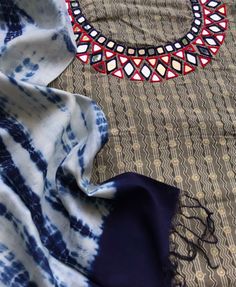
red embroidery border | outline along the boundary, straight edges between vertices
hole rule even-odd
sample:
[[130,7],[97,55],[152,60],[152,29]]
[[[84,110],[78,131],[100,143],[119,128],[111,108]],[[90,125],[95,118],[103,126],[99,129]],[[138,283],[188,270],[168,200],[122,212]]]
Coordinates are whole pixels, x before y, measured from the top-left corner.
[[[175,51],[167,52],[164,47],[163,53],[152,56],[131,56],[124,52],[120,53],[98,42],[96,38],[91,37],[91,33],[88,28],[93,28],[82,14],[81,9],[71,9],[71,3],[77,3],[79,5],[78,1],[65,0],[67,4],[69,13],[76,39],[78,49],[77,54],[77,58],[81,60],[84,64],[90,63],[96,71],[105,74],[110,74],[119,78],[127,77],[133,81],[143,81],[158,82],[175,78],[181,75],[185,75],[194,71],[199,64],[203,67],[210,63],[212,59],[218,52],[225,39],[225,32],[228,27],[226,5],[221,3],[223,1],[215,0],[201,0],[195,5],[200,5],[201,9],[200,13],[202,21],[201,27],[198,34],[186,46],[182,45],[181,49],[177,49],[172,45]],[[217,7],[212,8],[210,3],[216,3]],[[76,16],[75,13],[76,10],[78,11]]]

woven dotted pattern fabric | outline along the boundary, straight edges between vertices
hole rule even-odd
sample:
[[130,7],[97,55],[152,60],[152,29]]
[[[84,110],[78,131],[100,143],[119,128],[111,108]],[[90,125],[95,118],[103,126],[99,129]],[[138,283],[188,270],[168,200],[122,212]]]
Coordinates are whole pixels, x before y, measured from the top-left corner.
[[[200,286],[205,287],[236,287],[236,177],[236,141],[235,137],[236,125],[236,51],[235,47],[236,35],[236,6],[233,0],[226,0],[229,23],[229,27],[225,41],[220,50],[219,54],[204,69],[200,68],[193,73],[160,83],[134,82],[127,79],[121,79],[96,72],[91,65],[86,65],[76,59],[60,77],[52,84],[55,87],[75,93],[81,93],[95,100],[102,108],[108,119],[110,136],[108,144],[97,156],[93,174],[94,180],[101,182],[113,176],[126,171],[135,171],[161,181],[178,187],[197,197],[213,212],[219,244],[213,247],[209,251],[214,263],[220,266],[215,270],[210,269],[202,258],[198,257],[191,263],[181,263],[181,273],[186,275],[187,286],[192,287]],[[80,3],[86,16],[91,21],[93,25],[114,39],[137,45],[164,43],[186,32],[191,21],[190,1],[184,0],[170,1],[166,0],[146,1],[136,0],[110,1],[100,0],[84,0]],[[184,247],[180,244],[178,248],[183,251]]]

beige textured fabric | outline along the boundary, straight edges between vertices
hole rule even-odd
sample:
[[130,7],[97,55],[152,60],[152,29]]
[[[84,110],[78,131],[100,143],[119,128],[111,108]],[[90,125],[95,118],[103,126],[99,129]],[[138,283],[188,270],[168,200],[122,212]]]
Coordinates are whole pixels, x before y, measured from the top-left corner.
[[[210,269],[203,258],[199,256],[191,263],[181,263],[181,273],[186,276],[187,286],[192,287],[236,287],[236,125],[236,49],[235,45],[236,37],[236,4],[234,0],[226,0],[230,23],[225,44],[221,48],[220,52],[205,69],[199,68],[192,74],[158,84],[153,84],[146,82],[133,82],[126,79],[121,80],[114,77],[100,74],[88,65],[84,65],[77,58],[62,75],[52,84],[55,87],[75,93],[80,93],[92,98],[101,106],[107,116],[110,128],[110,135],[109,142],[97,157],[94,169],[94,180],[103,181],[113,176],[126,171],[135,171],[172,185],[177,186],[200,199],[214,214],[217,235],[219,240],[217,247],[212,247],[209,251],[215,263],[219,264],[219,268],[215,270]],[[106,35],[116,40],[134,45],[156,44],[165,42],[183,34],[187,31],[191,22],[191,12],[188,0],[145,0],[82,0],[81,5],[85,14],[95,27],[101,30]],[[184,247],[180,245],[179,250]]]

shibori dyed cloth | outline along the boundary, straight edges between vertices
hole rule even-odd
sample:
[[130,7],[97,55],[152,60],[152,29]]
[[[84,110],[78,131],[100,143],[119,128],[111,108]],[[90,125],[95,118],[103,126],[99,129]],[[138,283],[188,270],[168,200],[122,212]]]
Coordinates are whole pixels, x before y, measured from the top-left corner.
[[[86,287],[167,287],[171,286],[176,262],[170,260],[169,234],[173,228],[171,221],[176,212],[179,193],[178,189],[134,173],[128,173],[120,175],[99,185],[92,184],[90,180],[94,157],[107,141],[108,127],[106,119],[100,108],[88,98],[49,88],[45,86],[62,72],[74,57],[76,50],[64,0],[25,1],[1,0],[0,7],[0,178],[0,286],[17,287],[29,286]],[[202,239],[207,242],[207,231],[213,231],[209,212],[203,208],[207,214],[207,222]],[[191,241],[189,252],[183,259],[195,258],[196,245]],[[175,235],[185,236],[177,228],[178,222],[174,230]],[[189,198],[193,206],[201,207],[199,202]],[[173,250],[171,254],[176,258],[182,257]]]
[[125,174],[99,186],[94,186],[89,182],[93,159],[95,155],[107,138],[107,124],[104,115],[95,103],[86,98],[18,81],[1,74],[0,153],[0,222],[1,226],[0,241],[0,286],[143,286],[157,286],[169,286],[169,282],[164,283],[163,268],[168,268],[168,254],[169,246],[168,239],[171,219],[174,213],[178,193],[177,189],[156,182],[150,179],[133,174]]

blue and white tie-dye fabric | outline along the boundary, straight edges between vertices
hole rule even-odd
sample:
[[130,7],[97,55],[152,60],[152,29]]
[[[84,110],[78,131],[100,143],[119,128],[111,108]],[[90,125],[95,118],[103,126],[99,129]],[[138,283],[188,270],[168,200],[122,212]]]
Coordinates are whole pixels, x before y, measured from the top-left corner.
[[38,84],[46,85],[59,75],[67,66],[72,59],[76,51],[75,44],[73,40],[73,33],[67,13],[64,0],[50,0],[40,1],[16,0],[0,0],[0,71],[18,80],[27,81]]
[[[112,197],[115,190],[112,182],[99,187],[89,184],[93,159],[107,138],[107,124],[103,114],[97,106],[87,98],[58,91],[17,81],[1,74],[0,81],[0,205],[0,220],[1,230],[0,239],[4,261],[0,261],[0,273],[6,275],[11,270],[17,278],[0,277],[7,286],[14,286],[18,279],[22,286],[27,286],[29,277],[33,277],[35,281],[40,282],[39,286],[46,286],[50,284],[57,286],[64,286],[61,282],[67,282],[67,277],[71,280],[69,286],[84,286],[81,274],[69,269],[69,265],[78,270],[89,269],[98,249],[97,240],[102,232],[103,217],[109,213],[106,205],[98,202],[87,202],[86,198],[73,189],[69,184],[76,184],[78,189],[89,195],[97,193],[101,196]],[[21,267],[17,272],[12,266],[19,263]],[[24,280],[20,281],[22,271],[25,275]],[[13,258],[7,259],[11,252]]]
[[62,72],[75,55],[75,45],[73,35],[67,15],[64,0],[1,0],[0,5],[0,176],[0,286],[15,287],[134,287],[170,287],[174,273],[169,258],[169,236],[172,218],[175,213],[179,193],[177,189],[143,176],[132,173],[123,174],[99,185],[92,184],[90,180],[94,157],[107,141],[108,127],[106,119],[100,108],[88,98],[49,88],[45,86]]
[[[137,216],[137,207],[139,206],[141,215],[143,199],[161,195],[155,191],[165,189],[164,197],[172,197],[172,204],[163,203],[162,210],[166,204],[170,208],[158,215],[159,219],[165,213],[166,230],[161,233],[166,235],[165,249],[168,253],[168,235],[170,224],[170,220],[174,212],[178,191],[155,182],[149,179],[133,174],[126,174],[101,185],[97,186],[90,183],[90,177],[93,159],[98,151],[104,144],[107,138],[107,123],[103,113],[96,104],[87,98],[19,81],[1,74],[0,79],[0,222],[1,229],[0,236],[0,281],[3,286],[48,286],[111,286],[103,284],[104,278],[100,274],[92,275],[103,265],[105,274],[106,268],[111,268],[111,263],[99,265],[95,270],[93,266],[96,262],[105,229],[111,242],[104,246],[109,249],[113,247],[117,250],[117,242],[124,237],[127,246],[130,246],[129,232],[134,232],[134,237],[145,236],[140,232],[135,233],[136,228],[135,219],[129,216]],[[109,226],[110,214],[116,215],[114,197],[119,205],[119,199],[115,197],[117,191],[121,197],[125,196],[123,207],[117,209],[122,213],[119,217],[121,221]],[[112,259],[108,251],[103,251],[102,260]],[[93,285],[93,276],[97,277],[95,282],[102,280],[101,284]],[[136,242],[143,243],[145,249],[147,242],[136,238]],[[134,260],[136,256],[130,256],[126,261]],[[148,191],[146,195],[142,197],[142,190]],[[113,235],[114,226],[118,235]],[[132,195],[136,202],[132,204]],[[127,286],[114,284],[113,286]],[[166,253],[165,260],[169,259]],[[129,252],[136,254],[134,250]],[[129,209],[130,215],[126,214]],[[145,208],[149,205],[147,201]]]

